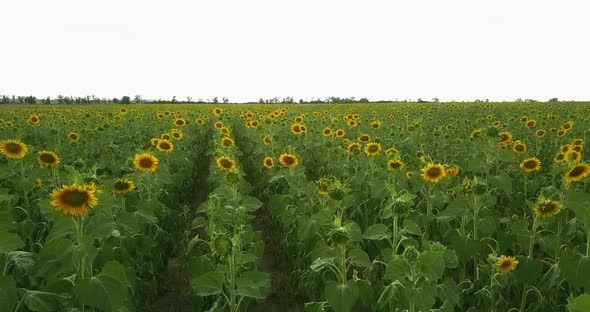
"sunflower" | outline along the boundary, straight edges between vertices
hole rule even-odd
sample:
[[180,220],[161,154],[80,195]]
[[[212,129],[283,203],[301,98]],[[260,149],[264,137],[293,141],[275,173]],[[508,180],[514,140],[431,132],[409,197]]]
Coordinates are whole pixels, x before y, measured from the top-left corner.
[[565,130],[560,130],[557,132],[557,136],[560,137],[562,137],[566,135],[567,133],[567,131]]
[[121,114],[126,114],[128,111],[126,107],[121,107],[119,111]]
[[218,121],[214,123],[214,127],[219,130],[224,127],[224,124],[222,122]]
[[565,154],[569,152],[572,147],[570,144],[565,144],[567,145],[563,145],[560,149],[560,152]]
[[141,154],[136,154],[134,160],[134,165],[138,170],[148,172],[153,172],[157,169],[158,159],[152,155],[148,153],[143,153]]
[[584,140],[582,139],[575,139],[572,141],[572,145],[576,146],[580,146],[584,144]]
[[164,140],[171,140],[172,138],[170,134],[169,133],[165,133],[161,135],[161,139]]
[[296,123],[291,126],[291,128],[290,128],[292,133],[298,135],[302,134],[304,131],[301,124]]
[[578,151],[570,150],[566,155],[568,161],[571,162],[576,163],[580,161],[581,159],[581,153],[577,152]]
[[263,166],[268,169],[270,169],[274,167],[274,159],[270,157],[265,157],[263,160]]
[[447,192],[448,195],[452,197],[455,197],[456,193],[454,189],[448,189]]
[[321,195],[328,195],[329,193],[330,181],[326,179],[321,179],[318,181],[319,193]]
[[534,128],[536,125],[536,121],[532,119],[530,119],[525,122],[525,126],[528,128]]
[[342,129],[339,129],[334,132],[334,136],[337,138],[341,138],[345,136],[346,132]]
[[182,139],[184,136],[184,135],[180,130],[176,129],[172,129],[171,131],[171,135],[173,139],[178,140]]
[[563,124],[561,128],[566,131],[568,131],[572,129],[574,125],[574,122],[572,121],[567,121],[567,122]]
[[133,190],[135,187],[134,183],[132,181],[125,179],[121,179],[116,181],[113,185],[113,191],[114,193],[123,194],[127,193]]
[[153,146],[157,146],[159,141],[159,139],[157,138],[152,138],[150,141],[151,145]]
[[556,155],[553,159],[555,163],[562,163],[566,161],[566,155],[563,153],[558,153],[560,154]]
[[34,186],[34,188],[38,189],[41,188],[43,184],[41,179],[39,178],[38,177],[35,181]]
[[501,256],[495,264],[497,273],[503,273],[501,274],[507,273],[515,269],[518,263],[518,262],[514,257],[508,256]]
[[172,142],[168,140],[159,140],[157,145],[156,147],[159,151],[164,152],[171,152],[174,150],[174,146]]
[[347,125],[351,128],[356,127],[358,123],[354,120],[349,120],[347,123]]
[[499,133],[500,139],[499,144],[504,145],[508,145],[512,143],[512,137],[511,133],[507,132],[508,131],[504,131]]
[[481,135],[482,131],[481,129],[477,129],[475,130],[470,134],[470,138],[473,139],[479,138]]
[[541,129],[542,130],[537,130],[535,133],[536,137],[541,138],[542,138],[546,135],[546,131]]
[[590,165],[583,163],[581,163],[574,166],[565,174],[564,179],[566,183],[569,183],[579,181],[590,175]]
[[235,142],[234,141],[233,139],[226,137],[221,139],[221,146],[225,148],[229,148],[233,147]]
[[22,159],[27,154],[28,150],[27,146],[23,143],[19,141],[13,140],[4,140],[0,142],[0,152],[10,159]]
[[31,125],[39,125],[40,121],[40,118],[34,114],[29,117],[28,122]]
[[531,157],[526,159],[521,162],[520,167],[524,172],[529,173],[531,172],[540,170],[541,166],[541,164],[540,160],[535,157]]
[[362,134],[364,135],[359,136],[357,139],[358,142],[363,143],[367,143],[371,141],[371,137],[367,134]]
[[540,204],[533,208],[533,211],[535,215],[539,217],[544,218],[556,215],[559,213],[562,208],[562,206],[559,202],[547,199]]
[[230,171],[236,168],[236,162],[230,158],[225,156],[220,156],[222,157],[217,158],[216,162],[218,167],[220,171]]
[[522,154],[526,152],[527,150],[527,149],[525,144],[519,141],[516,141],[513,146],[513,151],[518,154]]
[[380,128],[382,124],[381,121],[375,120],[377,121],[374,121],[370,124],[371,128],[375,129],[379,129]]
[[572,147],[572,151],[574,151],[580,153],[583,151],[583,145],[575,145]]
[[359,143],[355,142],[354,142],[349,145],[348,144],[347,151],[348,155],[353,155],[355,150],[360,150],[361,146]]
[[291,154],[284,153],[280,155],[279,160],[282,165],[289,168],[293,168],[297,166],[299,163],[298,159],[295,155]]
[[195,124],[199,126],[205,125],[204,124],[204,119],[200,118],[196,118],[198,119],[195,119]]
[[378,143],[373,142],[367,144],[364,151],[366,155],[371,156],[375,156],[379,154],[381,150],[382,149],[380,144]]
[[263,144],[267,146],[271,145],[272,144],[272,140],[267,136],[264,136],[263,139]]
[[460,168],[457,166],[451,166],[445,169],[445,174],[446,176],[453,177],[457,176],[460,171]]
[[387,170],[392,171],[399,170],[403,169],[404,165],[404,163],[400,160],[389,160],[387,163]]
[[421,175],[425,181],[429,182],[434,183],[438,182],[443,179],[446,175],[445,169],[443,165],[439,164],[428,163],[423,169],[422,167],[422,173]]
[[408,170],[405,174],[405,175],[407,179],[411,179],[413,176],[413,172],[409,171]]
[[392,147],[393,148],[389,148],[385,151],[385,155],[388,156],[398,155],[399,153],[399,152],[396,148]]
[[322,131],[322,135],[325,137],[328,137],[332,135],[333,132],[332,131],[330,128],[326,128]]
[[182,127],[186,125],[186,120],[185,120],[181,118],[176,118],[173,122],[174,125],[180,127]]
[[64,185],[61,189],[55,190],[49,195],[53,200],[50,204],[56,207],[65,215],[80,216],[86,214],[89,208],[93,208],[99,202],[96,196],[96,188],[88,185],[80,186],[74,184],[70,186]]
[[54,167],[60,163],[60,159],[59,158],[54,152],[50,151],[40,151],[39,154],[38,161],[41,167],[44,168]]
[[78,134],[74,132],[70,132],[68,135],[68,139],[72,142],[77,142],[81,139],[80,138]]
[[214,116],[218,117],[219,116],[222,114],[223,114],[223,110],[221,108],[217,107],[215,107],[214,109],[213,107],[213,112]]
[[230,135],[230,130],[226,127],[222,127],[219,131],[223,134],[224,134],[228,136]]

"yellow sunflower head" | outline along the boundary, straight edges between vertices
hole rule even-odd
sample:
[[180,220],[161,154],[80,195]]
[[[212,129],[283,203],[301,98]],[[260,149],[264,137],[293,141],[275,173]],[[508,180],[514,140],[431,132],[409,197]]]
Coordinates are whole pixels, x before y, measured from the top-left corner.
[[184,135],[180,130],[176,129],[172,129],[171,132],[172,139],[179,140],[183,138],[184,136]]
[[535,133],[535,136],[538,138],[542,138],[546,135],[546,131],[542,129],[539,129],[541,130],[537,130]]
[[130,180],[126,179],[121,179],[116,181],[113,185],[113,192],[119,194],[123,194],[131,192],[135,187],[134,183]]
[[156,157],[148,153],[143,153],[139,154],[136,154],[134,160],[134,165],[138,170],[146,172],[155,172],[159,161]]
[[473,139],[479,138],[481,136],[482,130],[480,129],[476,129],[470,134],[470,138]]
[[319,194],[322,195],[327,195],[329,194],[330,182],[328,179],[325,179],[323,178],[318,181]]
[[572,145],[577,146],[582,146],[584,144],[584,140],[582,139],[575,139],[572,141]]
[[352,143],[347,146],[347,151],[348,155],[353,155],[355,151],[356,150],[360,150],[361,146],[359,143],[355,142]]
[[234,140],[228,137],[224,137],[226,138],[222,138],[221,142],[221,146],[225,148],[232,148],[234,145]]
[[334,136],[337,138],[341,138],[345,136],[346,132],[342,129],[339,129],[334,132]]
[[445,172],[446,176],[453,177],[457,176],[459,174],[460,170],[461,169],[457,166],[453,165],[445,169]]
[[19,141],[13,140],[4,140],[0,142],[0,152],[10,159],[20,159],[24,158],[28,151],[27,146],[23,143]]
[[357,139],[358,142],[363,143],[367,143],[371,141],[371,137],[367,134],[362,134],[364,135],[359,136]]
[[590,173],[590,165],[584,163],[580,163],[570,168],[570,169],[565,175],[563,180],[567,183],[575,182],[580,181],[587,177]]
[[555,163],[563,163],[565,162],[567,158],[566,159],[566,154],[560,153],[556,155],[553,159]]
[[263,144],[267,146],[271,145],[272,144],[272,140],[267,136],[265,135],[263,138]]
[[196,118],[198,119],[195,119],[195,124],[199,126],[205,125],[203,124],[205,123],[204,119],[200,118]]
[[263,166],[268,169],[270,169],[274,167],[274,159],[270,157],[265,157],[263,160]]
[[223,109],[222,109],[218,107],[214,107],[216,108],[213,108],[213,115],[217,117],[223,114]]
[[525,122],[525,126],[528,128],[534,128],[536,125],[536,121],[532,119],[530,119]]
[[299,163],[297,156],[296,156],[292,154],[284,153],[279,156],[279,161],[283,166],[288,168],[292,168],[296,167]]
[[39,151],[38,161],[41,167],[44,168],[48,168],[53,167],[59,164],[60,163],[60,159],[59,158],[54,152],[50,151],[41,151],[40,153]]
[[40,121],[40,118],[34,114],[29,117],[28,122],[31,125],[39,125]]
[[445,167],[441,164],[437,164],[429,163],[424,167],[422,169],[422,173],[421,175],[424,180],[431,183],[436,183],[443,179],[446,175]]
[[378,143],[372,142],[367,144],[364,151],[366,155],[371,156],[375,156],[379,154],[381,150],[381,145]]
[[495,264],[497,273],[503,273],[501,274],[507,273],[515,269],[518,263],[518,262],[514,257],[508,256],[501,256]]
[[500,138],[499,143],[499,144],[504,145],[508,145],[512,143],[512,137],[511,133],[507,132],[508,131],[504,131],[499,133]]
[[382,124],[381,121],[375,120],[377,121],[374,121],[370,124],[371,128],[375,129],[379,129],[380,128]]
[[171,152],[174,150],[174,146],[172,142],[168,140],[164,139],[160,140],[159,139],[157,146],[156,146],[159,151],[164,152]]
[[34,186],[34,188],[38,189],[41,188],[43,184],[41,179],[39,178],[38,177],[35,181]]
[[325,128],[324,130],[323,128],[322,134],[324,137],[328,137],[332,135],[333,132],[331,128]]
[[68,139],[72,142],[77,142],[81,139],[80,138],[78,134],[74,132],[70,132],[68,135]]
[[522,154],[526,152],[527,150],[527,149],[525,144],[519,141],[516,141],[513,146],[513,151],[518,154]]
[[393,148],[389,148],[385,151],[385,155],[388,156],[398,155],[399,153],[399,152],[396,148],[392,147]]
[[157,138],[152,138],[150,141],[151,145],[153,146],[157,146],[159,141],[159,139]]
[[218,157],[216,161],[218,167],[220,171],[229,171],[234,170],[237,166],[236,167],[236,162],[230,158],[225,156],[220,156],[222,157]]
[[572,149],[567,153],[566,154],[567,161],[575,163],[579,162],[581,159],[581,153],[578,152]]
[[92,208],[99,202],[96,196],[97,188],[86,185],[84,186],[79,186],[76,184],[69,186],[65,185],[60,189],[53,191],[49,196],[54,200],[50,203],[65,215],[79,216],[87,214],[88,208]]
[[397,160],[389,160],[387,163],[387,170],[392,171],[400,170],[403,169],[404,165],[404,164],[401,160],[395,159]]
[[524,160],[520,163],[520,167],[524,172],[528,173],[540,170],[541,168],[541,164],[540,160],[535,157],[531,157]]
[[181,118],[178,118],[173,121],[173,125],[178,127],[182,127],[186,125],[186,120],[185,120]]
[[556,215],[561,211],[562,207],[562,206],[559,202],[547,199],[540,204],[534,207],[533,210],[534,214],[539,217],[544,218],[545,218]]

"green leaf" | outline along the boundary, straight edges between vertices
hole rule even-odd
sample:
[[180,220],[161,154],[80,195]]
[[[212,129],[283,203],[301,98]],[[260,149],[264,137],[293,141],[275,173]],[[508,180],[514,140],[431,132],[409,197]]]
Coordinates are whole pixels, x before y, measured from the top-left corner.
[[384,277],[386,279],[392,279],[403,276],[406,274],[407,267],[407,263],[404,257],[399,255],[394,255],[390,261],[388,262]]
[[420,227],[414,222],[412,220],[406,219],[403,222],[403,231],[407,233],[419,236],[423,235],[422,234]]
[[431,285],[423,279],[419,284],[419,286],[413,292],[411,299],[412,302],[418,307],[420,311],[430,311],[431,307],[433,306],[435,302],[436,290],[435,286]]
[[17,298],[17,292],[16,283],[12,276],[0,276],[0,307],[4,307],[8,311],[13,311],[16,304]]
[[61,303],[64,299],[62,297],[56,294],[47,292],[38,291],[34,291],[28,290],[25,295],[24,300],[25,305],[31,310],[34,311],[46,312],[47,311],[56,311],[62,307]]
[[353,280],[349,280],[344,284],[340,284],[336,282],[332,281],[327,282],[324,290],[324,294],[328,302],[333,309],[337,312],[346,312],[352,310],[358,298],[359,289],[357,284]]
[[379,240],[384,239],[388,237],[387,231],[388,232],[387,228],[384,224],[378,223],[377,224],[371,225],[366,231],[363,235],[364,240],[365,239],[372,240]]
[[569,301],[569,302],[567,306],[569,308],[570,312],[585,312],[590,311],[590,295],[586,294],[582,294],[572,299],[567,300]]
[[192,279],[192,287],[195,292],[198,296],[206,296],[220,294],[222,291],[224,280],[224,275],[220,272],[211,271]]
[[25,245],[23,241],[17,234],[4,232],[0,232],[0,253],[7,253],[16,250],[25,246]]
[[93,277],[80,280],[76,286],[75,293],[81,303],[85,305],[105,310],[106,311],[111,311],[116,309],[124,304],[128,294],[127,290],[128,284],[125,268],[119,263],[115,261],[111,261],[104,266],[101,274]]
[[514,272],[514,274],[518,280],[524,283],[532,283],[536,281],[540,277],[543,270],[542,264],[536,259],[531,258],[527,257],[519,257],[517,266]]
[[590,199],[590,194],[586,193],[582,191],[571,191],[566,194],[565,205],[575,211],[577,217],[585,221],[590,221],[590,211],[589,207]]
[[397,286],[396,281],[395,281],[385,287],[384,288],[377,302],[378,306],[381,308],[383,308],[393,300],[394,300],[397,291],[396,284]]
[[590,284],[590,259],[584,256],[569,249],[564,251],[559,260],[559,268],[562,274],[571,285],[576,288],[585,287]]
[[452,201],[447,208],[436,216],[437,220],[442,221],[449,221],[464,216],[466,212],[466,208],[469,204],[467,200],[458,199]]
[[253,212],[262,207],[263,203],[263,202],[258,199],[254,197],[250,196],[247,195],[242,198],[242,204],[246,209],[247,211],[252,212]]
[[371,266],[371,262],[369,257],[367,253],[361,249],[357,248],[349,250],[349,257],[350,255],[352,264],[358,267],[365,268]]
[[445,264],[443,256],[440,252],[428,251],[424,251],[418,256],[417,263],[418,268],[424,277],[431,281],[435,281],[441,277],[444,272]]
[[250,297],[259,299],[263,299],[267,297],[270,292],[271,285],[271,281],[270,274],[265,272],[251,271],[242,273],[236,280],[237,286],[236,292],[239,296]]

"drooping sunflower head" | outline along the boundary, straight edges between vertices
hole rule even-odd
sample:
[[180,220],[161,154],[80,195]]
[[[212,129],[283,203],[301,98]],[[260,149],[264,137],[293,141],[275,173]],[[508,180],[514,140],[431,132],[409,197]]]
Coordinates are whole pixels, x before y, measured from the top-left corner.
[[545,199],[543,202],[533,208],[533,210],[534,214],[538,216],[538,217],[545,218],[556,215],[561,211],[562,207],[561,203],[549,199]]
[[379,154],[381,150],[382,149],[380,144],[375,142],[371,142],[366,145],[364,151],[366,155],[371,156],[375,156]]
[[515,269],[518,263],[518,262],[514,257],[508,256],[501,256],[496,263],[496,271],[499,273],[503,273],[501,274],[507,273]]
[[23,143],[19,141],[13,140],[4,140],[0,142],[0,152],[10,159],[20,159],[24,158],[28,151],[27,146]]
[[524,172],[528,173],[540,170],[541,168],[541,164],[540,160],[535,157],[531,157],[524,160],[520,163],[520,167]]
[[409,171],[408,170],[405,174],[405,175],[407,179],[411,179],[413,176],[413,172]]
[[274,159],[270,157],[265,157],[263,160],[263,166],[268,169],[270,169],[274,167]]
[[54,152],[50,151],[41,151],[40,153],[39,151],[38,161],[41,167],[44,168],[48,168],[53,167],[59,164],[60,163],[60,159],[59,158]]
[[171,152],[174,150],[174,146],[172,142],[168,140],[164,139],[160,140],[159,139],[157,146],[156,146],[159,151],[164,152]]
[[461,169],[457,166],[453,165],[445,169],[445,172],[446,176],[453,177],[457,176],[459,174],[460,170]]
[[512,143],[512,137],[511,133],[507,132],[508,131],[504,131],[499,133],[500,138],[499,143],[499,144],[504,145],[508,145]]
[[347,146],[347,151],[348,155],[353,155],[356,150],[360,150],[361,146],[359,143],[355,142],[352,143]]
[[527,150],[526,145],[523,143],[519,141],[516,141],[513,146],[513,151],[518,154],[522,154],[526,152]]
[[445,167],[441,164],[437,164],[429,163],[424,167],[422,169],[422,173],[421,175],[424,180],[431,183],[436,183],[443,179],[446,175]]
[[134,160],[134,165],[138,170],[146,172],[155,172],[159,161],[156,157],[148,153],[143,153],[139,154],[136,154]]
[[53,191],[49,196],[54,200],[50,203],[65,215],[79,216],[87,214],[88,208],[93,208],[98,202],[96,195],[97,189],[87,185],[83,186],[79,186],[76,184],[69,186],[65,185],[60,189]]
[[229,171],[234,170],[237,166],[236,167],[236,162],[230,158],[226,156],[221,156],[217,158],[216,162],[218,167],[220,171]]
[[389,160],[387,163],[387,170],[392,171],[400,170],[403,169],[404,165],[404,164],[401,160],[397,159],[395,160]]
[[565,175],[563,180],[567,183],[575,182],[580,181],[587,177],[590,173],[590,165],[584,163],[580,163],[570,168],[570,169]]
[[329,180],[324,178],[323,178],[318,181],[318,191],[320,195],[328,195],[330,190],[329,189],[331,184]]
[[279,156],[279,161],[283,166],[288,168],[292,168],[296,167],[299,163],[298,158],[294,155],[292,154],[284,153]]
[[116,181],[113,185],[113,192],[119,194],[123,194],[131,192],[135,187],[134,183],[130,180],[126,179],[121,179]]
[[234,140],[228,137],[224,137],[226,138],[222,138],[221,142],[221,146],[225,148],[232,148],[234,145]]
[[80,138],[78,134],[74,132],[70,132],[68,135],[68,139],[72,142],[77,142],[81,139]]

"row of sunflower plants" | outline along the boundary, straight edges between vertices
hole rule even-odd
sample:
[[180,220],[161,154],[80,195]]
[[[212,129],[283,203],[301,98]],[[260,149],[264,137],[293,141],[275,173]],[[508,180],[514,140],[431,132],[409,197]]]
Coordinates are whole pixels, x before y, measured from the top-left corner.
[[207,199],[199,208],[200,215],[194,219],[192,226],[194,237],[187,242],[186,265],[193,278],[191,282],[193,293],[196,297],[193,303],[194,309],[212,311],[250,311],[257,301],[266,298],[270,291],[271,285],[270,275],[259,270],[264,250],[264,242],[261,235],[253,226],[254,213],[262,206],[262,202],[250,194],[252,187],[240,165],[244,156],[234,141],[229,125],[224,125],[222,121],[217,121],[214,125],[216,132],[209,145],[209,152],[212,159],[208,184],[211,191]]
[[[56,110],[39,108],[29,119],[29,125],[19,125],[24,115],[33,113],[28,110],[17,110],[10,115],[15,118],[14,136],[26,139],[8,139],[0,142],[0,150],[4,157],[0,160],[4,175],[0,178],[2,218],[0,229],[0,263],[3,268],[0,284],[3,311],[55,311],[74,310],[129,311],[146,309],[170,250],[175,249],[171,240],[174,234],[172,224],[179,225],[178,217],[186,207],[169,204],[180,202],[171,195],[185,191],[194,177],[191,171],[174,174],[169,173],[193,164],[187,155],[200,155],[199,135],[193,135],[189,142],[175,141],[177,147],[186,151],[168,156],[165,149],[150,147],[149,134],[142,130],[148,123],[149,113],[139,108],[132,118],[125,108],[115,115],[111,106],[99,113],[71,108]],[[61,116],[72,114],[80,117],[77,122],[60,124]],[[76,124],[85,130],[83,140],[78,134],[73,141],[71,127]],[[63,132],[66,140],[48,140],[52,136]],[[73,156],[73,153],[83,143],[85,152]],[[104,119],[96,117],[102,113],[117,117]],[[161,123],[153,131],[170,128]],[[121,135],[122,126],[127,126],[128,131]],[[131,142],[136,142],[135,147],[125,146]]]

